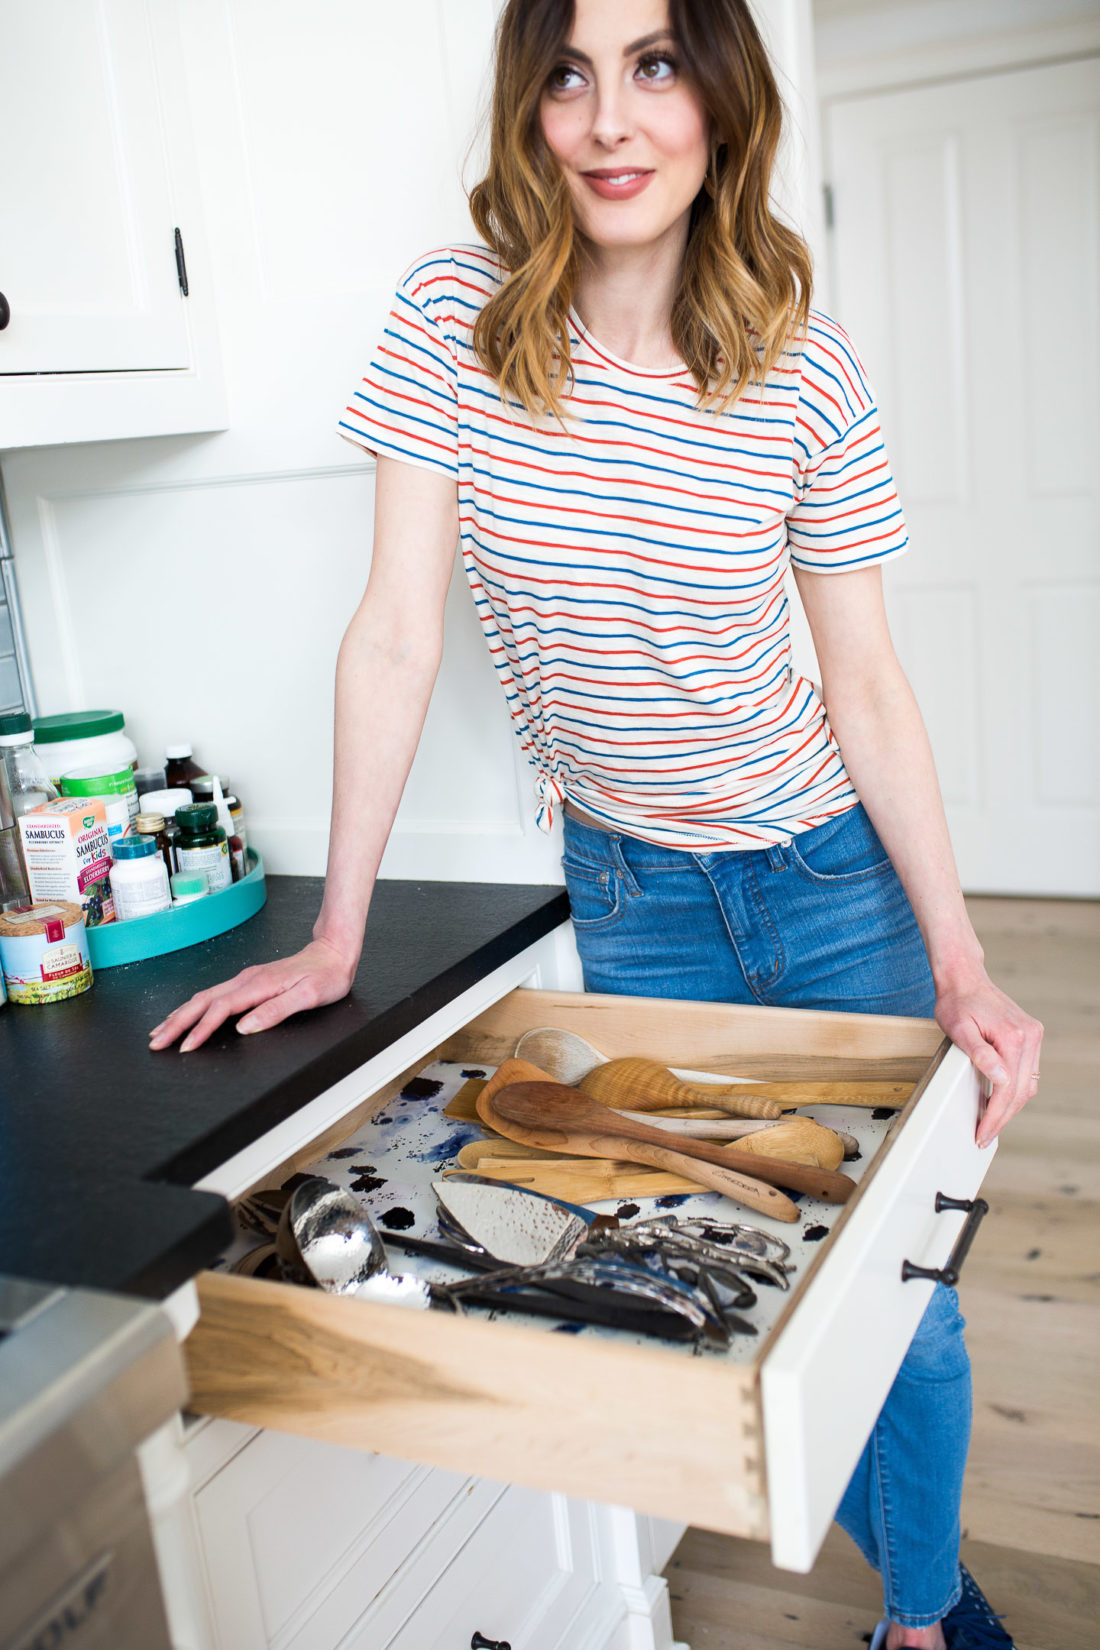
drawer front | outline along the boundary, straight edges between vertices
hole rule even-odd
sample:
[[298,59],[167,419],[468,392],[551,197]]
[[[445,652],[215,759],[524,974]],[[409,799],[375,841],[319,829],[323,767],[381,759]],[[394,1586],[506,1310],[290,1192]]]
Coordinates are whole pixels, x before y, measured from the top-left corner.
[[[222,1650],[267,1650],[270,1645],[306,1647],[336,1644],[353,1628],[370,1602],[378,1599],[430,1530],[467,1499],[465,1479],[380,1456],[332,1448],[271,1431],[255,1435],[195,1496],[195,1507],[218,1643]],[[462,1530],[454,1541],[456,1549],[469,1531]]]
[[[769,1534],[768,1487],[765,1480],[760,1362],[691,1355],[666,1346],[544,1332],[508,1323],[386,1306],[215,1272],[199,1281],[202,1317],[187,1346],[196,1411],[578,1498],[615,1503],[657,1516],[760,1539]],[[646,1051],[670,1065],[790,1077],[816,1074],[916,1080],[927,1072],[942,1038],[931,1022],[534,991],[514,991],[443,1045],[444,1059],[495,1063],[510,1053],[521,1031],[549,1023],[578,1030],[609,1055]],[[847,1207],[774,1350],[784,1354],[790,1336],[823,1334],[853,1262],[828,1271],[823,1264],[844,1234],[864,1231],[855,1216],[890,1164],[903,1181],[951,1076],[945,1061],[910,1108],[889,1147]],[[864,1436],[874,1417],[862,1386],[853,1404]],[[846,1378],[858,1359],[849,1340],[841,1368]],[[883,1220],[881,1191],[872,1204],[871,1227]],[[828,1499],[837,1468],[824,1489],[813,1488],[814,1503]],[[905,1343],[895,1333],[890,1357],[899,1362]],[[797,1471],[819,1470],[804,1450]],[[920,1234],[909,1258],[924,1259]]]
[[767,1533],[756,1371],[676,1354],[656,1344],[652,1350],[338,1297],[255,1279],[210,1272],[199,1280],[202,1318],[186,1345],[195,1411],[509,1482],[621,1505],[742,1535],[762,1537]]
[[508,1642],[514,1650],[574,1650],[580,1641],[596,1646],[609,1637],[611,1623],[625,1614],[618,1588],[599,1582],[592,1530],[582,1505],[515,1487],[506,1489],[452,1562],[419,1575],[410,1570],[404,1592],[428,1578],[431,1584],[394,1638],[363,1637],[360,1650],[375,1650],[383,1643],[387,1650],[464,1650],[479,1631],[488,1640]]
[[773,1560],[779,1567],[804,1572],[811,1568],[848,1481],[935,1286],[927,1280],[902,1281],[902,1262],[942,1268],[966,1217],[962,1212],[935,1213],[936,1192],[965,1200],[974,1196],[992,1160],[993,1150],[979,1150],[974,1141],[980,1095],[978,1074],[960,1050],[951,1046],[836,1235],[807,1292],[765,1357],[761,1378]]

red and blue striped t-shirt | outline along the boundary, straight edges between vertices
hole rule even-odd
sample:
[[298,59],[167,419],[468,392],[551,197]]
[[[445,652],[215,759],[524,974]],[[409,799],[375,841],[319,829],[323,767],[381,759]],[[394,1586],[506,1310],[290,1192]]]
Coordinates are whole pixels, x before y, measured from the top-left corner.
[[851,807],[857,800],[814,686],[792,670],[784,574],[789,562],[816,573],[844,572],[883,562],[903,552],[907,538],[872,394],[851,342],[836,322],[814,311],[805,337],[793,341],[763,387],[752,383],[728,414],[696,409],[697,386],[686,369],[653,371],[615,359],[570,316],[573,382],[565,424],[501,402],[498,385],[474,355],[470,340],[476,315],[502,279],[498,258],[481,245],[460,245],[427,253],[403,277],[382,338],[340,424],[340,433],[368,450],[431,468],[457,481],[464,567],[518,736],[535,770],[540,823],[548,827],[552,804],[566,797],[608,825],[658,845],[696,850],[756,848],[787,839]]

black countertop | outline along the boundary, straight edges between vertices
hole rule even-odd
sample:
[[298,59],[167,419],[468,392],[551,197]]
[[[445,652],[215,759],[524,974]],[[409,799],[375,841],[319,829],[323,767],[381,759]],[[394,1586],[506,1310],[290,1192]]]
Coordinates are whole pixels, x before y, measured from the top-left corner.
[[380,881],[372,903],[362,961],[349,997],[255,1036],[241,1037],[230,1022],[197,1051],[148,1051],[147,1032],[185,998],[254,962],[292,953],[308,940],[323,887],[318,878],[269,877],[267,906],[239,929],[183,952],[98,972],[91,992],[44,1008],[9,1004],[0,1011],[0,1272],[36,1280],[99,1287],[161,1298],[211,1261],[230,1235],[228,1209],[221,1197],[191,1190],[192,1184],[564,920],[569,913],[564,890],[555,886]]

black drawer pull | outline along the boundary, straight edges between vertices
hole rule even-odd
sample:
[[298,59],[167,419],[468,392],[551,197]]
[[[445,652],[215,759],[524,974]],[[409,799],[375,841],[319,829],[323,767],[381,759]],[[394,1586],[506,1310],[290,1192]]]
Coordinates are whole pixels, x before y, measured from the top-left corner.
[[982,1219],[989,1212],[989,1205],[984,1199],[962,1200],[949,1197],[937,1191],[935,1202],[935,1212],[964,1211],[968,1216],[945,1266],[941,1269],[919,1267],[907,1260],[902,1261],[901,1280],[926,1279],[953,1287],[958,1283],[960,1272]]
[[483,1636],[480,1631],[475,1631],[470,1642],[472,1650],[511,1650],[510,1644],[506,1641],[494,1641]]
[[10,306],[4,294],[0,291],[0,330],[4,330],[9,323],[11,315]]

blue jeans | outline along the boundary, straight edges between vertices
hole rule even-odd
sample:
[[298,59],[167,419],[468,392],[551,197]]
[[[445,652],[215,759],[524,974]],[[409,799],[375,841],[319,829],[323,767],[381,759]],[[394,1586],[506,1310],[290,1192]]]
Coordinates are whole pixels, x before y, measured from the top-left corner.
[[[563,864],[586,990],[694,1000],[931,1017],[935,995],[926,954],[909,902],[862,806],[856,807],[782,847],[701,853],[663,848],[565,818]],[[960,1596],[959,1560],[961,1488],[970,1432],[970,1375],[956,1293],[938,1284],[840,1504],[836,1518],[883,1578],[886,1615],[906,1626],[923,1627],[940,1620]]]

